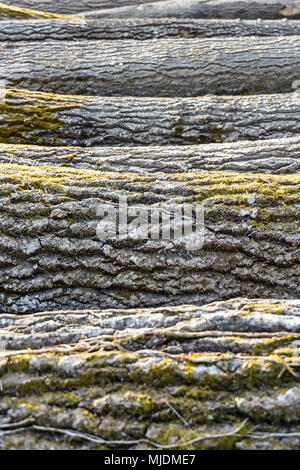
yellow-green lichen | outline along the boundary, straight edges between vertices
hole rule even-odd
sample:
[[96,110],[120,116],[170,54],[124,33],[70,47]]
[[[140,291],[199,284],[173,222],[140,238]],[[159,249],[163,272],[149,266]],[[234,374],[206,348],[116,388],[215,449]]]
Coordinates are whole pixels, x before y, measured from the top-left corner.
[[8,143],[27,144],[29,139],[31,144],[38,142],[39,134],[42,132],[56,131],[54,140],[59,140],[59,130],[63,125],[59,118],[59,111],[66,109],[76,108],[77,106],[70,97],[66,96],[60,97],[56,95],[47,94],[48,102],[43,101],[42,94],[12,89],[7,89],[5,96],[5,100],[0,103],[0,113],[1,117],[0,126],[0,143]]

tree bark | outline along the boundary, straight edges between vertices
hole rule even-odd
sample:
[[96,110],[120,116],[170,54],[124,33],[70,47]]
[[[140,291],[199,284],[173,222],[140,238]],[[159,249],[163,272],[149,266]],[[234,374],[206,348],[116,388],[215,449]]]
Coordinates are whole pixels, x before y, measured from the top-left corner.
[[114,0],[113,4],[107,0],[86,0],[76,1],[64,0],[56,1],[52,0],[48,1],[22,0],[8,0],[1,4],[4,7],[1,14],[4,18],[7,14],[9,5],[11,13],[14,9],[18,17],[22,9],[24,18],[36,17],[39,12],[43,15],[50,13],[59,14],[78,14],[78,16],[110,18],[127,18],[131,17],[150,18],[164,18],[168,17],[189,18],[250,19],[275,19],[287,17],[294,18],[299,18],[300,14],[300,7],[299,2],[283,2],[272,0],[224,0],[181,0],[180,2],[173,0],[153,0],[149,3],[145,3],[144,0]]
[[0,104],[0,139],[2,143],[46,145],[76,145],[85,146],[108,145],[147,145],[192,144],[291,137],[299,135],[300,129],[300,105],[298,93],[271,95],[264,95],[236,97],[229,96],[221,97],[210,95],[198,98],[142,98],[128,97],[120,98],[71,96],[5,89],[2,93],[4,103]]
[[282,139],[272,139],[264,141],[249,141],[224,144],[213,144],[184,146],[140,147],[95,147],[91,148],[73,147],[49,147],[18,145],[0,144],[0,163],[11,163],[15,164],[63,166],[71,168],[82,168],[95,170],[134,173],[154,174],[158,172],[167,173],[173,173],[204,170],[211,171],[226,171],[275,174],[290,174],[300,172],[300,137]]
[[0,44],[1,55],[0,62],[0,78],[6,81],[8,87],[12,88],[16,87],[55,93],[119,96],[196,96],[208,93],[221,94],[233,94],[293,91],[293,84],[300,75],[300,35],[286,38],[277,37],[271,38],[196,39],[140,41],[86,41],[70,42],[52,41],[40,43],[19,43],[15,45],[8,43]]
[[[44,310],[90,308],[198,304],[240,296],[279,298],[294,298],[300,295],[299,275],[299,229],[300,175],[262,175],[215,172],[143,175],[50,167],[35,167],[1,164],[1,211],[0,226],[1,238],[0,309],[7,312],[24,313]],[[101,217],[96,213],[102,203],[111,203],[118,211],[119,196],[126,197],[129,206],[146,205],[146,210],[159,208],[161,203],[173,203],[204,204],[205,214],[204,245],[191,248],[186,237],[175,239],[154,239],[144,230],[148,237],[140,239],[132,227],[122,239],[97,237]]]
[[[206,1],[192,0],[181,0],[180,2],[173,0],[164,1],[153,3],[146,3],[140,6],[126,6],[118,8],[102,9],[98,11],[83,12],[86,17],[111,18],[145,17],[158,18],[172,17],[189,18],[213,18],[234,19],[238,18],[245,19],[255,19],[259,18],[266,19],[274,19],[288,16],[290,17],[299,18],[300,12],[299,2],[287,2],[287,7],[285,6],[286,2],[270,0],[243,1],[239,0],[210,0]],[[290,5],[296,5],[293,9],[289,8]]]
[[298,21],[290,20],[247,20],[243,21],[237,20],[218,20],[176,19],[172,18],[168,19],[130,18],[126,19],[98,19],[88,19],[84,21],[54,19],[46,20],[6,21],[1,21],[0,41],[37,41],[54,40],[61,41],[78,39],[95,40],[116,40],[125,39],[146,40],[168,38],[194,38],[234,36],[238,37],[259,36],[281,36],[300,35],[300,25]]
[[[50,12],[57,13],[71,14],[87,10],[87,11],[104,8],[114,8],[131,5],[139,5],[145,3],[145,0],[72,0],[5,0],[5,4],[20,7],[26,8],[30,8],[38,10]],[[153,4],[154,3],[161,0],[152,0]]]
[[207,305],[200,308],[193,306],[168,307],[153,309],[49,312],[26,316],[0,315],[2,351],[0,355],[1,388],[0,414],[0,445],[2,449],[165,449],[246,449],[298,449],[300,441],[298,431],[300,415],[299,402],[299,367],[300,301],[252,300],[241,298],[235,300]]

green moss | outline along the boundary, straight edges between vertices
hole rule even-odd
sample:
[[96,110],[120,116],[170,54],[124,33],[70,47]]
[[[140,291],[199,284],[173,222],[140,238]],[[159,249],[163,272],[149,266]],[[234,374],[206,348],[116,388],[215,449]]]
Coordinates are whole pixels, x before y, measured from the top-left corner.
[[[252,224],[259,223],[265,224],[276,219],[277,213],[271,210],[274,207],[284,206],[287,213],[289,205],[300,202],[299,188],[300,182],[300,174],[288,175],[264,175],[247,173],[241,174],[221,172],[204,172],[193,175],[193,181],[186,183],[194,195],[193,199],[200,202],[206,199],[213,199],[219,206],[222,212],[229,204],[231,208],[236,207],[237,213],[245,209],[257,209],[257,213],[251,222]],[[172,176],[173,181],[187,181],[187,174]],[[255,196],[255,206],[249,202],[249,196]]]
[[65,391],[63,392],[57,391],[54,393],[43,394],[43,402],[45,402],[49,405],[53,405],[61,407],[65,407],[70,408],[77,407],[80,402],[80,395],[71,392]]
[[18,355],[11,358],[8,358],[7,360],[0,369],[0,371],[1,375],[5,375],[7,373],[22,372],[27,372],[29,368],[31,355],[21,354],[23,355]]

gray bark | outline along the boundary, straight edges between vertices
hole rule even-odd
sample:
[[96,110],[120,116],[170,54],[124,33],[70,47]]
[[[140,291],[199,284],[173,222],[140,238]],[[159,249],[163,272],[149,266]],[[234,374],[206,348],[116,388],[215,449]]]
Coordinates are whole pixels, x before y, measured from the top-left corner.
[[24,20],[31,19],[42,19],[47,20],[52,18],[69,19],[78,19],[71,16],[39,11],[26,8],[20,8],[15,6],[11,6],[4,3],[0,2],[0,20],[4,20],[13,18],[14,19],[20,19]]
[[5,80],[9,88],[16,87],[55,93],[120,96],[196,96],[208,93],[223,94],[231,94],[293,91],[293,84],[300,75],[300,35],[294,37],[213,39],[168,39],[148,41],[86,41],[70,42],[52,41],[40,43],[0,43],[0,79]]
[[56,95],[18,90],[4,90],[5,104],[0,104],[0,119],[1,124],[0,139],[1,143],[74,146],[120,145],[148,145],[193,144],[247,140],[268,139],[282,137],[297,137],[300,132],[300,102],[298,93],[239,97],[219,97],[211,95],[198,98],[142,98],[128,97],[124,98],[94,97]]
[[153,309],[80,311],[46,312],[28,316],[0,315],[0,343],[2,347],[0,354],[0,445],[1,449],[163,449],[165,445],[171,449],[298,449],[300,442],[298,434],[300,415],[299,400],[300,392],[298,371],[300,366],[299,356],[300,300],[282,301],[240,298],[234,300],[197,307],[193,306],[168,307]]
[[11,21],[2,21],[0,32],[0,41],[9,41],[13,42],[20,41],[71,40],[77,39],[98,40],[113,40],[128,39],[147,40],[151,39],[174,38],[233,36],[241,37],[254,36],[281,36],[300,35],[300,22],[293,20],[241,20],[185,19],[167,19],[130,18],[126,19],[100,19],[80,21],[72,20],[51,19],[47,21],[43,20]]
[[[229,0],[210,0],[206,1],[192,0],[181,0],[180,2],[172,0],[164,0],[164,1],[153,3],[145,3],[139,7],[133,6],[126,6],[118,8],[102,9],[98,11],[84,12],[86,17],[111,18],[143,17],[160,18],[169,17],[192,18],[223,18],[234,19],[238,18],[247,19],[255,19],[259,18],[268,19],[272,19],[281,18],[286,16],[298,18],[300,14],[299,2],[283,2],[271,0],[257,0],[253,1]],[[284,4],[291,5],[295,5],[295,9],[286,8]]]
[[[0,246],[1,273],[0,310],[15,313],[26,313],[45,310],[89,308],[199,304],[241,296],[279,298],[296,298],[300,295],[299,272],[299,222],[298,213],[300,189],[300,175],[262,175],[216,172],[143,175],[60,168],[24,166],[2,164],[0,184],[1,191]],[[187,203],[196,205],[204,201],[205,217],[204,245],[191,248],[186,237],[170,240],[166,239],[138,238],[138,233],[131,229],[121,240],[114,237],[105,240],[97,235],[101,219],[96,210],[105,202],[117,207],[120,195],[126,197],[130,206],[140,204],[146,205],[146,210],[160,207],[159,203]]]
[[224,144],[213,144],[184,146],[142,147],[95,147],[91,148],[73,147],[49,147],[18,145],[0,144],[0,163],[9,163],[39,166],[37,165],[65,166],[72,168],[81,168],[105,171],[117,171],[131,173],[153,174],[158,172],[169,173],[204,170],[211,171],[226,171],[260,173],[281,174],[288,174],[300,172],[300,137],[283,139],[272,139],[264,141],[249,141]]

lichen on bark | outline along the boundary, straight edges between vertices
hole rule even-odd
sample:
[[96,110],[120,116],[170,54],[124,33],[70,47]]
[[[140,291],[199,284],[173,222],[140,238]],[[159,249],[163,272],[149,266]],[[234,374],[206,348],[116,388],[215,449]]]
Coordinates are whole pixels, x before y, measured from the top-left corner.
[[[0,342],[2,346],[0,354],[1,397],[0,408],[0,445],[6,449],[27,448],[108,449],[112,448],[131,449],[205,449],[232,449],[255,446],[264,437],[272,448],[296,449],[300,439],[289,436],[298,429],[300,416],[299,403],[299,301],[252,300],[240,298],[233,301],[215,303],[201,307],[186,306],[149,309],[48,312],[24,316],[0,314]],[[273,441],[268,440],[268,435],[273,432],[283,434]],[[293,352],[288,356],[281,352],[284,344]],[[265,343],[269,347],[258,351],[256,347]],[[294,332],[287,332],[292,321],[294,325]]]
[[44,12],[26,8],[8,5],[1,2],[0,5],[0,19],[6,18],[27,19],[71,19],[80,21],[80,17],[74,17],[66,15],[55,13]]

